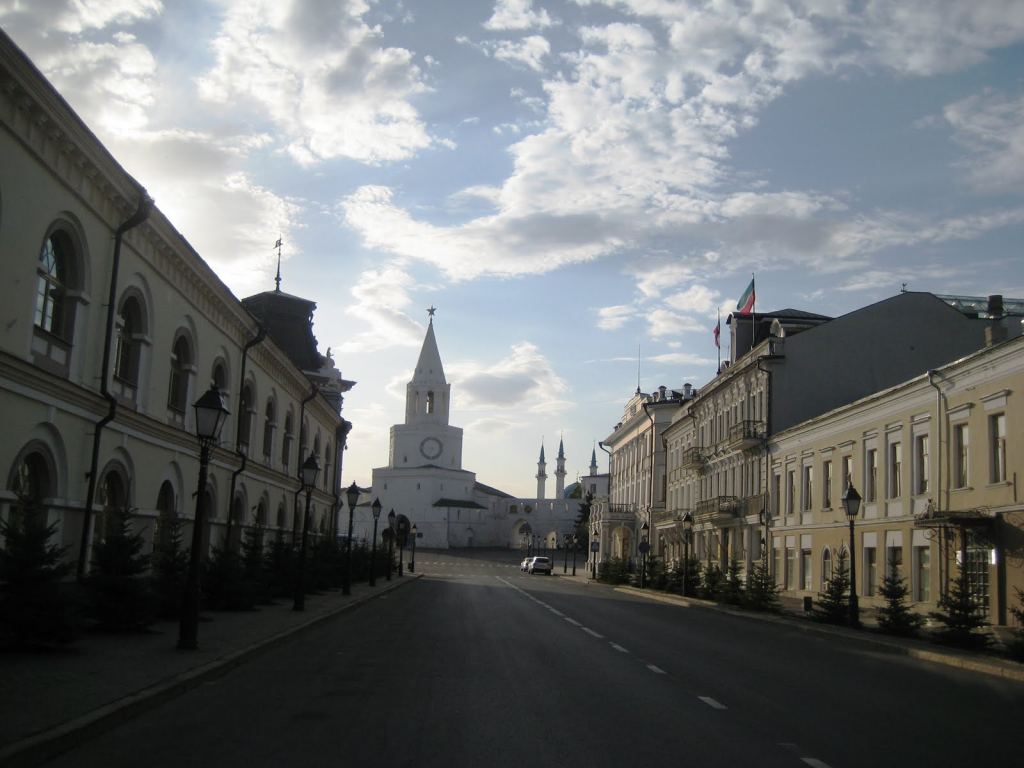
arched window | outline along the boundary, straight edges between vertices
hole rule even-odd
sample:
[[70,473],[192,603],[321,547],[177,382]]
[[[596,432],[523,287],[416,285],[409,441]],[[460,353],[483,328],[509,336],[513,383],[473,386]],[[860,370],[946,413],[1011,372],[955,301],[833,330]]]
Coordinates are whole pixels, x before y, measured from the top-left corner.
[[287,468],[290,463],[290,454],[292,446],[293,434],[293,415],[289,412],[286,416],[285,420],[283,441],[282,446],[281,462],[283,467]]
[[269,463],[272,455],[273,437],[276,424],[276,408],[273,398],[268,398],[265,409],[265,418],[263,436],[263,455],[266,462]]
[[121,394],[132,400],[139,381],[141,354],[141,337],[144,332],[144,314],[137,296],[129,295],[122,302],[117,319],[117,331],[114,375],[116,380],[123,385]]
[[824,591],[832,577],[832,554],[830,549],[827,546],[822,552],[822,567],[821,571],[822,589]]
[[25,456],[13,474],[10,486],[17,496],[17,501],[12,510],[12,517],[18,515],[28,524],[46,524],[46,517],[43,507],[43,499],[53,495],[49,465],[44,456],[37,452],[32,452]]
[[190,374],[194,367],[191,346],[187,337],[183,335],[179,335],[173,345],[170,366],[170,375],[168,389],[168,407],[177,414],[183,416],[188,408]]
[[36,297],[33,322],[34,332],[32,348],[35,363],[55,373],[67,374],[70,358],[70,350],[74,334],[75,304],[79,299],[78,262],[74,239],[65,229],[55,228],[45,238],[38,257],[36,275]]
[[159,552],[170,553],[174,547],[174,539],[177,538],[179,546],[181,546],[181,540],[178,528],[173,487],[169,481],[164,481],[159,490],[156,506],[158,513],[154,534],[153,549]]
[[306,456],[307,438],[308,431],[306,423],[303,423],[300,428],[299,451],[299,463],[300,467]]
[[238,427],[238,449],[244,453],[247,453],[251,437],[252,425],[254,418],[254,401],[255,399],[252,384],[248,382],[243,386],[240,408]]
[[276,528],[280,531],[285,529],[286,523],[286,507],[284,502],[282,501],[278,507],[276,518]]
[[323,487],[326,491],[330,489],[330,485],[332,454],[331,446],[329,442],[325,445],[324,454],[321,474],[323,479]]
[[101,508],[95,527],[94,544],[100,543],[116,531],[120,521],[120,515],[126,511],[129,505],[127,480],[117,468],[112,468],[103,475],[99,489],[99,504]]
[[434,413],[435,407],[435,396],[433,391],[428,391],[427,395],[426,406],[426,413],[430,414]]
[[212,384],[222,393],[228,392],[228,382],[226,366],[223,361],[218,359],[214,364],[212,371]]

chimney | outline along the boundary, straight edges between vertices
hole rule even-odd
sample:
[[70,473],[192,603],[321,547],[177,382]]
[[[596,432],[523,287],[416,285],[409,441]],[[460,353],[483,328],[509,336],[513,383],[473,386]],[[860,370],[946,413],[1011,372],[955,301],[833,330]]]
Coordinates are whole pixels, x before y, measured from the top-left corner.
[[688,399],[692,397],[692,393],[693,389],[691,383],[684,383],[683,387],[683,391],[684,397]]
[[1006,340],[1008,336],[1008,330],[1003,321],[1004,311],[1003,296],[998,294],[988,296],[988,303],[987,312],[989,319],[989,323],[985,329],[985,346],[989,347],[1002,342]]
[[658,389],[659,393],[659,401],[664,401],[667,399],[666,396],[667,387],[665,385],[661,385]]
[[1004,313],[1003,296],[998,294],[988,295],[988,304],[987,313],[990,319],[1001,319]]

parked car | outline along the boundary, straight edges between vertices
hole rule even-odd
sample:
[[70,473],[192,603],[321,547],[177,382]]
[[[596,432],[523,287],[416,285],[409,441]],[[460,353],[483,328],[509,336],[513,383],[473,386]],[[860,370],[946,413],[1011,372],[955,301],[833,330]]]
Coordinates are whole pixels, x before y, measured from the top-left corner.
[[538,556],[531,559],[527,569],[528,573],[532,574],[537,573],[544,573],[548,575],[552,574],[552,565],[550,560],[548,557]]
[[524,572],[528,571],[530,563],[533,559],[532,557],[528,557],[523,559],[520,566],[520,570]]

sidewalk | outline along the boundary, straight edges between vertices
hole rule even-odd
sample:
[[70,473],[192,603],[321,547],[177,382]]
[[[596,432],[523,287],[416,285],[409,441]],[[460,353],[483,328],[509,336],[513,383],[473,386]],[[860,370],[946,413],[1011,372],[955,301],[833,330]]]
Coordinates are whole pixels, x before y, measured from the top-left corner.
[[159,622],[145,635],[83,634],[71,649],[44,653],[0,653],[0,765],[33,765],[76,744],[85,730],[94,733],[199,684],[297,632],[419,578],[420,574],[409,574],[402,578],[378,579],[376,588],[354,583],[349,597],[339,590],[307,597],[305,613],[292,612],[290,599],[249,612],[211,612],[201,615],[198,651],[181,651],[176,648],[178,622]]
[[[883,647],[890,651],[921,660],[1024,683],[1024,664],[990,654],[961,651],[919,639],[895,637],[870,630],[874,623],[868,612],[864,611],[863,622],[866,629],[855,629],[821,623],[805,617],[801,610],[784,607],[780,613],[771,613],[747,610],[706,600],[628,586],[615,586],[615,591],[682,607],[698,607],[730,614],[738,617],[787,625],[805,631],[843,637],[850,640]],[[598,584],[588,579],[588,583]]]

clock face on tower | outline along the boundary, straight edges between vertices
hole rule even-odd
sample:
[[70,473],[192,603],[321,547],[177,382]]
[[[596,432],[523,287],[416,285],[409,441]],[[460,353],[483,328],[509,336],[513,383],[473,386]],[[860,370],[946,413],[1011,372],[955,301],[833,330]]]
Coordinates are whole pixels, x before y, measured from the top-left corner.
[[421,453],[426,459],[433,460],[440,456],[443,447],[441,441],[435,437],[427,437],[421,441],[419,449]]

